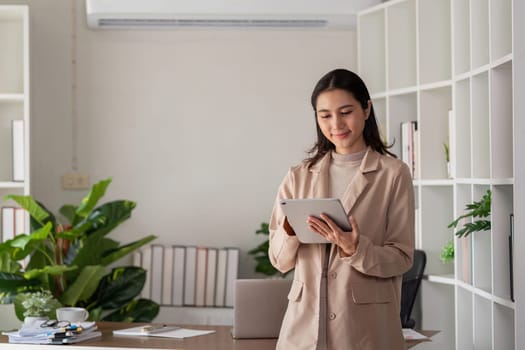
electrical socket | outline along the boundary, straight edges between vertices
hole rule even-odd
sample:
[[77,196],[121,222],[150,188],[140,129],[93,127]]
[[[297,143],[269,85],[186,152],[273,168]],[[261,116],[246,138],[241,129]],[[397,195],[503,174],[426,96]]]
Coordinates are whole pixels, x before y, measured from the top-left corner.
[[77,190],[88,189],[89,187],[89,175],[85,174],[77,173],[67,173],[63,175],[62,180],[63,189],[70,189]]

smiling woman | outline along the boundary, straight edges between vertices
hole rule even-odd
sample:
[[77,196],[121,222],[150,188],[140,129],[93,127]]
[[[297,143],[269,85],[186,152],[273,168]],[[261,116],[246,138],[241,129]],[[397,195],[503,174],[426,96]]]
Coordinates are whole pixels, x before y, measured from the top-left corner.
[[[323,76],[314,89],[311,100],[314,111],[318,138],[307,159],[290,169],[280,186],[269,226],[269,256],[273,266],[283,273],[295,269],[288,305],[276,349],[300,348],[316,350],[339,349],[374,349],[378,350],[401,349],[405,348],[400,321],[400,298],[402,275],[411,267],[414,247],[414,197],[412,180],[408,167],[388,151],[389,147],[381,140],[369,94],[364,82],[352,71],[337,69]],[[279,204],[282,200],[300,198],[338,198],[342,203],[351,225],[351,231],[339,225],[323,212],[307,217],[308,228],[292,227]],[[308,229],[323,237],[329,244],[300,243],[295,231]]]

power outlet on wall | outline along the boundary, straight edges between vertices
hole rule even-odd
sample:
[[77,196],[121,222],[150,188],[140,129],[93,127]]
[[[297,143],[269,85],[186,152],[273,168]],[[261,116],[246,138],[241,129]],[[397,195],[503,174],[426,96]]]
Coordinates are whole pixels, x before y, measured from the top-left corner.
[[67,173],[62,176],[62,181],[63,189],[72,189],[76,190],[87,189],[89,188],[89,175],[85,174],[77,173]]

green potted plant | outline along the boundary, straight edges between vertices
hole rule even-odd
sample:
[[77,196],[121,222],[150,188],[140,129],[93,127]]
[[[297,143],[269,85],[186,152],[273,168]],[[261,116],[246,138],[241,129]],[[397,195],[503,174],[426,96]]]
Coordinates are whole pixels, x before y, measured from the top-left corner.
[[24,324],[31,324],[38,320],[45,320],[54,317],[55,310],[61,306],[61,305],[48,290],[45,290],[32,293],[21,293],[17,297],[21,303],[17,303],[23,308]]
[[452,262],[454,259],[454,252],[455,254],[454,248],[454,244],[453,239],[450,239],[447,243],[443,248],[440,257],[442,262],[445,264]]
[[[461,228],[454,233],[459,237],[466,237],[474,232],[491,230],[491,221],[485,218],[490,217],[491,205],[491,191],[487,190],[480,201],[474,201],[473,203],[467,204],[465,208],[466,213],[457,218],[448,225],[448,228],[456,229],[461,221],[468,218],[472,218],[473,220],[465,222]],[[441,259],[443,263],[448,263],[454,260],[454,243],[451,238],[443,248],[441,254]]]
[[451,172],[450,155],[450,151],[448,143],[443,143],[443,146],[444,152],[447,168],[447,175],[450,179],[452,176]]
[[111,182],[111,177],[94,184],[89,193],[78,206],[65,205],[60,208],[60,213],[67,219],[64,225],[44,205],[30,196],[8,195],[3,200],[11,199],[29,213],[32,231],[27,234],[21,234],[12,239],[0,244],[0,302],[5,303],[15,303],[15,311],[18,318],[22,320],[24,311],[22,295],[47,291],[64,306],[78,306],[86,308],[90,313],[90,320],[125,321],[150,322],[159,312],[159,305],[147,299],[136,299],[144,285],[146,273],[142,268],[131,266],[115,267],[109,271],[109,266],[128,254],[150,242],[157,237],[151,235],[128,244],[122,245],[117,241],[108,237],[110,232],[130,217],[136,203],[126,200],[116,200],[96,206]]
[[[269,239],[267,239],[264,241],[255,248],[247,252],[254,257],[256,261],[256,272],[258,272],[268,276],[275,276],[275,275],[283,277],[287,276],[291,271],[283,274],[273,267],[270,261],[268,252],[269,246]],[[261,234],[269,237],[269,223],[264,222],[260,224],[260,228],[256,230],[255,234]]]

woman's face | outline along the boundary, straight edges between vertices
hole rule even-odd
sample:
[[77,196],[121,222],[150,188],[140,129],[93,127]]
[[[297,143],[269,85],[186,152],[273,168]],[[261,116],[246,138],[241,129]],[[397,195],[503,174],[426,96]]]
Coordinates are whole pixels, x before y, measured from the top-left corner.
[[359,102],[355,99],[353,95],[345,90],[339,89],[324,91],[317,97],[316,114],[318,124],[323,134],[335,147],[336,153],[343,154],[355,153],[363,150],[366,146],[363,135],[365,123],[369,116],[371,103],[368,100],[368,107],[364,110]]

